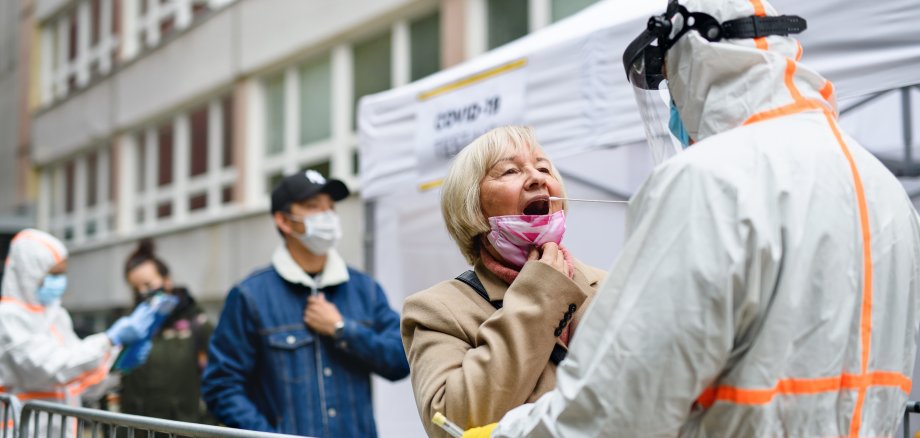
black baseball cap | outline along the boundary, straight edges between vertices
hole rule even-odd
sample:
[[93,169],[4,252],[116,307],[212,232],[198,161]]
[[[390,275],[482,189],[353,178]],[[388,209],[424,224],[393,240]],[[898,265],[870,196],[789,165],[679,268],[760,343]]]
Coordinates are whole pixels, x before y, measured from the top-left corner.
[[271,196],[271,213],[287,210],[290,204],[301,201],[321,193],[327,193],[335,201],[339,201],[349,196],[350,192],[346,185],[341,180],[331,179],[327,180],[318,172],[314,170],[306,170],[283,178],[281,182],[273,189]]

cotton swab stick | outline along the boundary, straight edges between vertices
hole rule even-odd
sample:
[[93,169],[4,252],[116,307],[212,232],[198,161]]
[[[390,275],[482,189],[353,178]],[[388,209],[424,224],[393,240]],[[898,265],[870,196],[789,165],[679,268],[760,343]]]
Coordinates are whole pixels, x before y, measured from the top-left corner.
[[464,430],[449,420],[440,412],[436,412],[432,418],[432,422],[440,427],[450,435],[456,438],[463,438]]
[[581,202],[606,203],[623,204],[627,204],[630,202],[628,201],[602,200],[581,199],[575,198],[568,198],[552,197],[547,198],[551,201],[561,201],[563,200]]

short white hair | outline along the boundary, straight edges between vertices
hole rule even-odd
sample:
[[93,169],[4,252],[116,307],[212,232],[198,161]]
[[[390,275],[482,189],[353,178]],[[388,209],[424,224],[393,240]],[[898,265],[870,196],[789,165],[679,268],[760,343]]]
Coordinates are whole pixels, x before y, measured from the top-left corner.
[[[470,265],[476,264],[480,258],[481,241],[479,236],[490,231],[488,219],[482,211],[480,199],[480,185],[489,170],[510,151],[526,147],[530,152],[543,151],[529,126],[505,126],[492,129],[476,139],[457,154],[451,164],[441,190],[441,211],[449,233]],[[561,176],[553,165],[550,165],[550,173],[559,183],[562,191],[561,196],[565,197],[565,189]],[[563,202],[563,210],[567,206]]]

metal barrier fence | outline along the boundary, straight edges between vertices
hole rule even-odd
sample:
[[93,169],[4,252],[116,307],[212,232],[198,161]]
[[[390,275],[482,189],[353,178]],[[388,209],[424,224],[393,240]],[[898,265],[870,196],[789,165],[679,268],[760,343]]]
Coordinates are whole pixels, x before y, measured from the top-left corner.
[[0,393],[0,421],[0,438],[15,438],[16,434],[16,418],[14,406],[14,403],[17,403],[16,398],[7,394]]
[[[260,432],[168,420],[69,406],[56,403],[40,401],[30,401],[23,405],[19,423],[18,436],[9,438],[35,438],[75,436],[79,438],[91,436],[92,438],[115,437],[121,432],[128,438],[133,438],[137,435],[152,437],[161,434],[169,437],[212,438],[226,437],[231,438],[276,438],[295,437],[291,435]],[[67,429],[75,428],[75,433],[70,435],[63,426],[54,434],[51,425],[58,426],[68,424]]]
[[[145,432],[148,437],[158,433],[166,434],[169,438],[187,437],[194,438],[293,438],[293,435],[260,432],[168,420],[69,406],[51,402],[31,401],[22,406],[21,421],[17,424],[14,406],[17,398],[0,392],[0,438],[41,438],[54,436],[47,426],[52,425],[56,416],[60,419],[56,424],[63,425],[69,420],[76,423],[75,437],[84,437],[89,433],[92,438],[98,438],[102,436],[115,437],[122,428],[128,438],[134,438],[137,431]],[[920,413],[920,401],[907,401],[903,419],[903,438],[910,438],[910,414]],[[56,436],[63,438],[68,436],[63,426]],[[46,426],[44,434],[39,435],[41,424]],[[42,413],[46,421],[41,423]],[[20,426],[17,431],[16,424]]]

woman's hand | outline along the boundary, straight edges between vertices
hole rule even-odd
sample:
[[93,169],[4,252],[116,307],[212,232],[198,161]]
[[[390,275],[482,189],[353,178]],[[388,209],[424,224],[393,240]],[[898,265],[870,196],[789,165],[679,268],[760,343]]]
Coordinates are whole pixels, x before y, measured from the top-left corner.
[[558,244],[550,242],[545,244],[538,250],[536,247],[532,248],[528,256],[528,261],[532,261],[535,260],[547,264],[567,276],[568,276],[568,271],[563,252],[559,248]]

